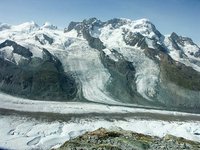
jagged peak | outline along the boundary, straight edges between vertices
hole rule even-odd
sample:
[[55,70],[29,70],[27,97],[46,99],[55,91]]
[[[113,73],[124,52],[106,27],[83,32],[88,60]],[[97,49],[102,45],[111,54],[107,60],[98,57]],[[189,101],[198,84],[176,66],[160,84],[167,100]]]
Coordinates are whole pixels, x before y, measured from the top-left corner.
[[[161,36],[162,38],[163,36],[156,28],[152,22],[150,22],[150,20],[145,18],[136,20],[133,20],[125,18],[114,18],[104,22],[98,19],[93,17],[94,18],[85,19],[81,22],[71,22],[68,27],[63,31],[67,32],[70,31],[74,29],[81,33],[80,31],[84,29],[86,29],[95,34],[96,36],[96,33],[93,32],[96,31],[98,32],[97,34],[99,34],[100,33],[98,29],[99,28],[103,28],[107,26],[111,26],[113,30],[114,29],[118,29],[120,28],[124,30],[122,31],[129,32],[134,32],[132,33],[138,32],[142,34],[143,36],[154,39],[160,40]],[[90,30],[94,30],[94,31],[90,31]],[[122,33],[123,35],[123,32]]]
[[112,24],[114,27],[114,25],[119,24],[121,25],[133,23],[136,24],[149,24],[154,26],[153,23],[151,23],[149,19],[143,18],[144,19],[133,20],[125,18],[115,18],[108,20],[104,22],[103,22],[100,20],[94,17],[87,19],[85,19],[81,22],[73,22],[75,21],[70,22],[70,25],[74,25],[72,26],[79,24],[93,25],[94,24],[105,24],[103,25]]
[[45,22],[41,28],[43,28],[55,30],[57,29],[57,26],[54,25],[49,22]]
[[169,37],[174,39],[175,38],[176,39],[180,37],[174,32],[172,32]]
[[114,18],[107,21],[107,22],[111,23],[114,22],[114,23],[118,22],[119,23],[120,22],[125,24],[129,24],[131,23],[134,24],[132,23],[137,24],[149,24],[153,25],[153,24],[149,19],[145,18],[134,20],[133,20],[126,18]]
[[140,28],[151,28],[155,29],[155,27],[151,21],[150,23],[150,20],[145,18],[136,20],[126,19],[128,18],[115,18],[108,20],[104,22],[103,22],[100,20],[94,17],[93,18],[85,19],[81,22],[73,22],[75,21],[70,22],[69,26],[68,27],[68,31],[70,28],[70,30],[78,25],[94,25],[99,26],[103,25],[101,26],[110,25],[108,24],[112,25],[115,28],[117,28],[124,25],[128,24],[132,26],[136,26],[137,29],[137,27]]
[[127,24],[132,32],[138,32],[142,34],[142,35],[146,37],[147,36],[149,38],[156,38],[158,41],[163,35],[156,29],[155,25],[148,19],[144,18],[143,19],[139,19],[135,20],[125,19],[127,23]]
[[103,22],[95,17],[92,17],[88,19],[84,19],[83,22],[83,23],[90,24],[99,23]]
[[92,25],[100,26],[104,23],[100,20],[94,17],[88,19],[84,19],[82,22],[78,22],[72,21],[70,22],[67,28],[64,29],[64,32],[67,32],[72,30],[73,29],[79,30],[85,27],[94,26]]
[[180,36],[176,33],[174,32],[173,31],[169,37],[173,40],[178,41],[184,43],[182,42],[186,42],[192,45],[196,45],[197,46],[193,41],[191,38],[183,36]]

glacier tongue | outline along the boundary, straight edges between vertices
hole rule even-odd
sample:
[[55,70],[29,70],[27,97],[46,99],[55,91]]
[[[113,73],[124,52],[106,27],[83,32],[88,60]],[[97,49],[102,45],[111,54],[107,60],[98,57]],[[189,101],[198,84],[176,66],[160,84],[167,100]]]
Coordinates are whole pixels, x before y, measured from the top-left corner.
[[100,55],[99,51],[95,50],[88,46],[87,41],[83,40],[80,39],[70,45],[66,50],[66,51],[61,54],[55,52],[55,55],[60,59],[63,64],[65,70],[67,71],[71,71],[76,77],[79,80],[82,87],[82,91],[83,97],[90,101],[102,103],[113,104],[121,104],[110,97],[109,93],[106,92],[106,85],[110,78],[110,75],[107,69],[102,65],[99,54]]

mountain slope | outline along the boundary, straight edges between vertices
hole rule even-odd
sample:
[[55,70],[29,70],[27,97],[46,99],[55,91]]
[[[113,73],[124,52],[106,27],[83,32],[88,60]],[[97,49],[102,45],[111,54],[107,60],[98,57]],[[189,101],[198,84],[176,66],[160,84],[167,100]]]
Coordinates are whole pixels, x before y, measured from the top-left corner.
[[[40,27],[33,22],[26,23],[16,26],[1,24],[0,37],[0,55],[2,64],[11,64],[18,68],[22,67],[24,71],[33,70],[35,76],[37,71],[42,77],[37,77],[40,81],[35,80],[30,83],[34,85],[39,82],[46,84],[36,84],[36,88],[41,87],[40,94],[35,94],[30,87],[28,93],[22,89],[11,92],[17,85],[22,86],[23,82],[16,83],[12,82],[5,84],[7,80],[5,72],[6,68],[0,70],[1,76],[1,90],[8,93],[32,99],[44,100],[42,99],[69,101],[73,100],[82,101],[91,101],[101,103],[123,105],[138,104],[136,105],[162,107],[166,109],[180,109],[186,111],[198,111],[200,104],[200,55],[200,48],[189,38],[178,36],[175,32],[168,36],[162,35],[150,21],[146,19],[137,20],[133,21],[128,19],[114,19],[103,22],[95,18],[91,18],[78,22],[71,22],[68,27],[63,30],[59,30],[56,26],[46,23]],[[10,73],[16,74],[17,70],[11,68]],[[48,73],[51,67],[56,73]],[[21,75],[20,73],[15,76],[17,80]],[[44,56],[45,51],[49,56]],[[48,94],[43,93],[51,93],[49,97]],[[40,68],[43,68],[41,73]],[[51,83],[50,87],[48,83]]]

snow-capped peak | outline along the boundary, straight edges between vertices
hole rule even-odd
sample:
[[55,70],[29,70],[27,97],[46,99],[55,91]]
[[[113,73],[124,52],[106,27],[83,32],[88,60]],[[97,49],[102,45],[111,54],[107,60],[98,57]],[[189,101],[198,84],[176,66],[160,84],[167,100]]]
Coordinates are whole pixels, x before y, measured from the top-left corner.
[[166,35],[164,41],[165,46],[168,48],[169,54],[173,59],[193,68],[194,69],[200,72],[200,49],[197,44],[194,43],[191,39],[187,37],[183,37],[178,35],[174,32],[170,35]]
[[87,24],[91,24],[100,23],[102,22],[98,19],[94,17],[92,18],[91,18],[83,20],[84,23]]
[[130,30],[133,32],[137,32],[141,34],[146,37],[151,38],[156,38],[158,40],[161,36],[160,32],[157,30],[153,23],[151,23],[148,19],[144,18],[144,19],[135,20],[131,21],[130,25],[128,26],[130,26]]
[[[109,70],[105,69],[100,56],[102,50],[106,55],[105,59],[109,58],[116,63],[121,63],[121,60],[132,63],[135,74],[135,90],[144,98],[151,101],[156,98],[159,93],[158,89],[160,82],[160,71],[158,60],[163,61],[159,54],[159,51],[166,52],[166,56],[170,55],[171,58],[184,64],[192,67],[198,71],[200,71],[200,49],[190,39],[179,36],[174,33],[168,37],[164,37],[148,19],[131,20],[123,18],[121,19],[113,19],[103,22],[95,18],[89,18],[91,19],[86,19],[81,22],[71,22],[65,32],[58,30],[51,30],[57,28],[50,23],[46,22],[41,28],[34,22],[28,22],[15,26],[11,26],[11,29],[1,31],[1,35],[0,40],[4,41],[7,39],[13,40],[20,45],[30,50],[34,57],[43,58],[42,52],[43,48],[56,55],[62,62],[66,70],[76,74],[78,79],[83,86],[83,94],[86,99],[93,101],[104,103],[116,104],[115,99],[108,95],[104,85],[111,81]],[[13,50],[6,47],[7,48],[2,50],[2,54],[7,49],[7,53],[12,54]],[[19,62],[18,55],[13,57],[17,63]],[[105,94],[101,91],[106,91]]]
[[146,18],[141,18],[143,19],[138,19],[134,21],[139,22],[144,22],[142,23],[147,22],[148,22],[149,24],[150,20]]
[[127,32],[135,33],[139,33],[145,37],[152,39],[157,39],[159,42],[162,35],[151,22],[147,19],[132,20],[124,18],[116,18],[103,22],[95,18],[89,18],[91,19],[86,19],[81,22],[71,22],[68,27],[65,31],[70,31],[73,29],[80,31],[84,29],[90,30],[89,31],[91,35],[92,36],[98,38],[101,33],[102,30],[108,30],[105,32],[112,32],[115,30],[119,31],[118,32],[118,34],[124,34],[124,32],[129,33]]
[[39,24],[38,26],[34,21],[29,21],[31,22],[26,22],[12,27],[12,29],[16,31],[29,32],[31,31],[39,28]]
[[43,28],[55,30],[57,29],[57,26],[54,25],[49,22],[45,22],[43,26],[40,28]]

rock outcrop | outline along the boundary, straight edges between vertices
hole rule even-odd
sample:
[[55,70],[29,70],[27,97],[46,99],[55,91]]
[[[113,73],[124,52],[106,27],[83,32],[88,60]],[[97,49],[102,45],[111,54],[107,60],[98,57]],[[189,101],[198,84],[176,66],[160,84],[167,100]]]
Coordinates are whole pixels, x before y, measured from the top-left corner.
[[121,130],[109,130],[102,128],[99,129],[95,131],[86,133],[74,139],[72,139],[66,142],[59,148],[56,150],[75,150],[73,149],[82,150],[167,150],[176,150],[174,149],[183,150],[196,150],[200,149],[200,143],[184,139],[185,138],[176,137],[171,135],[167,135],[162,138],[161,138],[154,136],[145,135],[129,131]]

